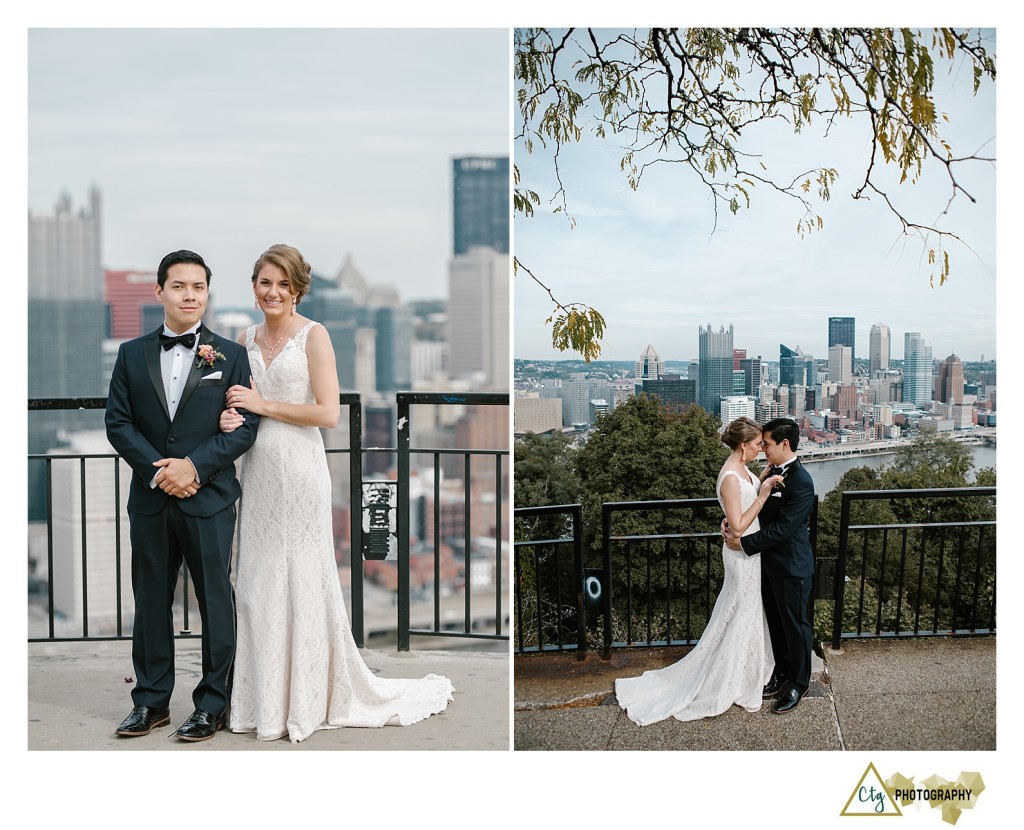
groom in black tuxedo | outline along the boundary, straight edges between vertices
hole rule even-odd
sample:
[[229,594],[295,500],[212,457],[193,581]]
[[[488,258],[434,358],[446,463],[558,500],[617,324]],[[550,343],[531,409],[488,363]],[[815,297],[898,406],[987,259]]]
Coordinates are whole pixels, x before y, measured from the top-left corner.
[[241,493],[233,462],[254,443],[259,417],[244,411],[244,424],[230,433],[221,433],[218,419],[225,406],[225,391],[234,384],[250,385],[250,368],[244,348],[211,332],[200,322],[206,307],[211,272],[199,254],[183,250],[166,255],[159,265],[155,293],[165,312],[164,327],[120,346],[110,385],[105,418],[108,441],[133,470],[128,502],[132,551],[132,580],[135,605],[133,656],[136,684],[132,692],[134,709],[115,731],[119,736],[140,736],[169,723],[169,707],[174,681],[174,656],[172,604],[182,559],[188,564],[202,620],[202,679],[193,692],[194,714],[174,733],[184,741],[208,740],[224,725],[235,645],[234,606],[229,574],[236,501]]
[[761,553],[762,595],[775,662],[775,670],[764,691],[765,699],[778,697],[771,711],[781,714],[795,709],[809,686],[811,665],[812,623],[809,608],[814,568],[813,552],[809,540],[808,524],[815,497],[812,479],[796,457],[799,435],[798,425],[790,419],[781,418],[767,422],[762,429],[762,446],[770,466],[769,475],[783,475],[783,480],[771,493],[759,515],[760,531],[741,537],[731,532],[723,522],[726,544],[749,555]]

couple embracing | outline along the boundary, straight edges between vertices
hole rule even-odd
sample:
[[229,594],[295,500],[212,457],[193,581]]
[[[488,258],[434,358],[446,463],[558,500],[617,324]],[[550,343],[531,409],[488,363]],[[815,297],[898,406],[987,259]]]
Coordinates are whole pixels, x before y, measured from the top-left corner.
[[[181,249],[162,258],[154,294],[165,310],[162,328],[120,346],[110,385],[105,419],[109,441],[133,471],[128,503],[135,610],[132,653],[136,680],[132,710],[115,734],[138,738],[170,723],[170,702],[175,679],[172,604],[182,560],[191,576],[202,621],[202,676],[192,695],[194,712],[173,735],[187,742],[207,741],[225,726],[268,741],[287,736],[295,743],[324,728],[413,723],[445,709],[453,694],[450,680],[433,674],[418,680],[378,679],[363,662],[351,633],[335,567],[331,512],[331,488],[320,428],[336,425],[340,408],[334,352],[326,329],[296,312],[311,283],[310,268],[296,248],[276,244],[261,255],[251,272],[255,304],[264,322],[245,331],[236,344],[215,334],[202,323],[212,274],[200,254]],[[239,496],[236,580],[229,576]],[[235,474],[235,460],[244,455],[240,484]]]
[[[759,710],[763,700],[773,699],[772,711],[781,715],[796,708],[810,684],[812,629],[809,607],[814,566],[807,526],[815,498],[812,479],[795,456],[800,434],[796,422],[780,418],[760,426],[745,416],[729,423],[721,437],[731,451],[717,479],[717,495],[726,517],[722,522],[724,579],[712,615],[698,644],[679,663],[632,678],[615,680],[617,701],[635,723],[642,726],[672,717],[684,721],[719,715],[735,704],[751,712]],[[746,467],[763,451],[769,463],[757,479]]]

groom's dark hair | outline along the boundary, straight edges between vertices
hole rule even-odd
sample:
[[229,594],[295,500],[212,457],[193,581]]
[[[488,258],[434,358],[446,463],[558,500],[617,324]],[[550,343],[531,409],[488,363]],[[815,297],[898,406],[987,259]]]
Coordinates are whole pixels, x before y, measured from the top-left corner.
[[767,422],[762,428],[762,433],[768,433],[776,444],[780,444],[784,440],[788,441],[791,450],[795,452],[798,446],[799,440],[799,428],[794,420],[783,418],[779,418]]
[[164,286],[166,281],[168,269],[174,265],[183,263],[200,265],[204,270],[206,275],[207,287],[211,281],[212,273],[201,256],[193,251],[184,249],[178,251],[172,252],[163,257],[158,267],[157,278],[157,282],[161,290]]

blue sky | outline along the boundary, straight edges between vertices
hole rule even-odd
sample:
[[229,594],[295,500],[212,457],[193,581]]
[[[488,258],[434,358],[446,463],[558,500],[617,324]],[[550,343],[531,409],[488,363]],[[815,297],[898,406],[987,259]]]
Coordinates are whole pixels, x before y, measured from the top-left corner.
[[[716,231],[711,201],[702,184],[680,166],[662,165],[647,172],[637,193],[630,190],[619,168],[622,141],[589,137],[562,150],[561,169],[574,226],[542,204],[533,218],[515,220],[515,246],[518,258],[548,284],[561,302],[588,302],[604,313],[609,327],[601,357],[633,361],[650,342],[664,358],[684,360],[697,355],[699,325],[735,325],[734,346],[777,361],[779,342],[826,359],[828,316],[855,317],[858,356],[866,356],[870,325],[882,321],[892,328],[893,357],[902,358],[904,332],[919,331],[938,359],[954,352],[967,359],[995,358],[995,167],[981,162],[963,168],[957,176],[978,203],[958,197],[946,217],[940,217],[950,195],[941,170],[929,169],[918,183],[897,188],[896,199],[912,218],[956,231],[971,248],[949,244],[953,271],[947,285],[931,287],[925,250],[917,240],[901,238],[899,224],[878,202],[854,201],[850,196],[863,179],[868,156],[863,123],[839,123],[825,139],[823,125],[812,126],[796,137],[786,124],[769,125],[744,135],[740,147],[760,154],[771,172],[786,180],[812,167],[829,166],[840,170],[831,201],[820,206],[825,228],[801,239],[794,229],[803,211],[796,204],[761,187],[753,192],[753,208],[736,216],[720,212]],[[950,141],[956,154],[996,156],[995,90],[986,84],[976,98],[970,94],[970,68],[958,67],[952,75],[937,71],[938,105],[951,118]],[[516,279],[516,357],[544,358],[569,357],[552,349],[544,321],[551,311],[551,301],[522,273]],[[551,158],[541,149],[530,156],[518,142],[514,154],[525,184],[543,195],[553,192]]]

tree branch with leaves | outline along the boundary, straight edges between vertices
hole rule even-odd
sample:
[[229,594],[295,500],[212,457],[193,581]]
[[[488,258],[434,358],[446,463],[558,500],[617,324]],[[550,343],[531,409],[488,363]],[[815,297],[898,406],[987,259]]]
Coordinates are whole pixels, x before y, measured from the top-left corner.
[[[864,126],[867,147],[863,179],[851,196],[856,200],[877,199],[895,219],[900,235],[920,239],[940,286],[950,275],[948,241],[965,242],[954,232],[903,213],[881,171],[892,166],[901,184],[917,182],[928,168],[941,169],[950,189],[943,216],[957,198],[976,199],[963,185],[957,171],[969,164],[994,164],[995,159],[975,153],[955,154],[943,133],[949,119],[935,104],[936,68],[971,68],[974,93],[996,76],[995,59],[978,29],[806,28],[663,28],[610,34],[591,29],[516,29],[514,67],[518,113],[515,143],[524,153],[549,153],[556,185],[546,201],[574,227],[560,161],[564,148],[586,139],[615,139],[624,145],[619,167],[634,191],[656,165],[683,165],[710,195],[715,229],[722,209],[733,215],[748,209],[759,189],[788,198],[796,210],[796,231],[803,237],[825,226],[820,207],[831,199],[839,173],[838,167],[818,167],[783,177],[769,169],[765,158],[742,142],[756,124],[783,122],[796,134],[813,124],[824,124],[827,132],[841,118]],[[554,348],[576,350],[588,361],[599,355],[605,317],[584,302],[561,303],[552,289],[516,257],[513,263],[549,294],[555,309],[549,318]],[[514,211],[524,218],[532,217],[544,199],[521,181],[518,163],[514,169]]]

